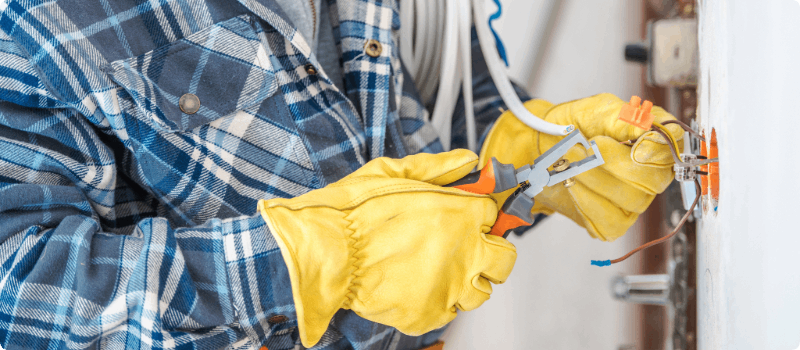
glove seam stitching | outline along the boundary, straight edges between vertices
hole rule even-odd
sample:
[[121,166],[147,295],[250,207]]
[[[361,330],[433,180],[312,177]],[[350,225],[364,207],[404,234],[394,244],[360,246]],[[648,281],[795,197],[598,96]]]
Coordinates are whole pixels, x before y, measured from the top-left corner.
[[349,260],[353,261],[349,264],[352,270],[349,274],[350,280],[348,283],[347,292],[341,305],[345,308],[350,309],[351,305],[356,299],[356,288],[360,286],[360,280],[359,273],[362,269],[363,258],[356,256],[362,251],[357,246],[359,242],[360,242],[356,236],[356,225],[354,221],[346,217],[345,218],[348,222],[345,233],[348,240]]

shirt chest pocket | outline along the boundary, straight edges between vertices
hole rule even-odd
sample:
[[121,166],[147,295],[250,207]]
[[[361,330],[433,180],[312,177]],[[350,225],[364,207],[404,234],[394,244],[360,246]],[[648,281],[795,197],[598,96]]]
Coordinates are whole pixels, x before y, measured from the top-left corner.
[[116,84],[115,91],[119,116],[113,117],[117,134],[130,147],[132,154],[130,175],[168,208],[166,216],[179,225],[201,223],[213,218],[227,218],[255,213],[257,200],[264,198],[297,196],[319,186],[315,168],[282,93],[278,93],[280,65],[266,38],[271,29],[247,14],[220,22],[140,56],[112,62],[107,71]]
[[277,90],[277,84],[268,53],[261,43],[250,17],[243,15],[211,26],[177,41],[137,57],[111,62],[110,67],[112,79],[126,90],[139,110],[135,117],[159,130],[168,132],[189,131],[239,110],[247,108],[273,95]]

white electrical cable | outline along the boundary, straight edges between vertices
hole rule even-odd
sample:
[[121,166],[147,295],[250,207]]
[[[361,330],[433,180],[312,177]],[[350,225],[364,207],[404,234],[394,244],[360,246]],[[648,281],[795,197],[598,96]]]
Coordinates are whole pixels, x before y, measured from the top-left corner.
[[547,122],[531,114],[524,106],[515,92],[505,72],[505,68],[495,47],[495,42],[484,13],[483,0],[472,0],[475,17],[475,24],[481,49],[485,59],[491,76],[503,100],[506,104],[511,112],[521,121],[535,130],[548,134],[555,135],[567,135],[575,129],[573,125],[564,126]]
[[486,61],[489,72],[503,100],[511,112],[525,124],[541,132],[556,135],[566,135],[574,129],[573,125],[563,126],[546,122],[527,111],[516,94],[505,72],[505,68],[497,52],[495,41],[488,24],[488,18],[484,13],[484,0],[452,0],[403,0],[401,4],[401,55],[418,89],[422,102],[428,104],[436,93],[436,102],[431,118],[431,123],[439,134],[441,142],[446,150],[450,150],[452,116],[458,97],[458,84],[462,83],[467,131],[467,143],[470,150],[477,151],[477,140],[472,91],[470,27],[472,23],[470,9],[474,11],[475,24],[481,49]]
[[463,2],[459,8],[459,50],[461,54],[462,88],[462,94],[464,99],[466,126],[468,149],[477,152],[477,135],[473,104],[472,75],[471,62],[472,64],[471,49],[471,28],[472,12],[469,0],[458,0]]
[[[401,38],[413,38],[414,32],[414,17],[409,15],[402,15],[405,14],[413,13],[414,9],[414,1],[400,1],[401,24],[400,31]],[[416,74],[416,66],[412,64],[413,60],[412,52],[413,54],[413,40],[400,40],[400,55],[406,69],[410,76],[409,78],[413,79]]]
[[457,0],[446,0],[446,7],[444,33],[444,45],[442,48],[443,59],[440,61],[441,65],[441,77],[438,83],[438,88],[435,106],[431,118],[431,122],[434,128],[439,131],[440,140],[445,150],[450,150],[452,116],[458,96],[457,95],[459,91],[458,87],[461,82],[461,78],[457,73],[458,67],[457,63],[459,49],[458,45],[459,27],[458,23]]

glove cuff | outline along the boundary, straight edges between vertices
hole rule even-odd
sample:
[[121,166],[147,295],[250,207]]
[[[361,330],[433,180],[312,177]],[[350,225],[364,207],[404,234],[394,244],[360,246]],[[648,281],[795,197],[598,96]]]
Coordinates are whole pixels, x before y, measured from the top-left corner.
[[[504,111],[493,125],[482,146],[479,159],[479,167],[483,166],[492,156],[504,163],[509,163],[516,160],[522,164],[513,163],[516,167],[529,163],[541,154],[538,144],[538,138],[539,132],[524,124],[509,111]],[[554,105],[546,100],[538,99],[532,99],[524,103],[525,108],[534,115],[542,119]],[[529,153],[519,152],[520,148],[532,151]]]
[[[354,232],[350,227],[350,222],[345,218],[346,214],[332,208],[316,207],[294,210],[281,206],[269,206],[269,201],[263,200],[258,203],[258,209],[276,240],[289,273],[301,341],[305,347],[310,348],[320,340],[336,312],[341,308],[349,308],[350,300],[354,295],[352,291],[359,263]],[[319,246],[325,246],[324,254],[320,254]]]

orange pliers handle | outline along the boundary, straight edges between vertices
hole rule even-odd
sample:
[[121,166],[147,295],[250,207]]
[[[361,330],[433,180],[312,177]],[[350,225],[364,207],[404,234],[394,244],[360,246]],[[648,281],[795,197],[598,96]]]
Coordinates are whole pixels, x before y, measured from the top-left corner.
[[[472,193],[481,194],[499,193],[513,188],[519,185],[516,178],[516,170],[513,165],[500,163],[496,158],[492,158],[480,171],[472,173],[446,186],[461,189]],[[506,200],[498,214],[496,222],[489,234],[505,237],[515,228],[534,224],[531,212],[533,205],[533,199],[526,196],[523,192],[518,190]]]

